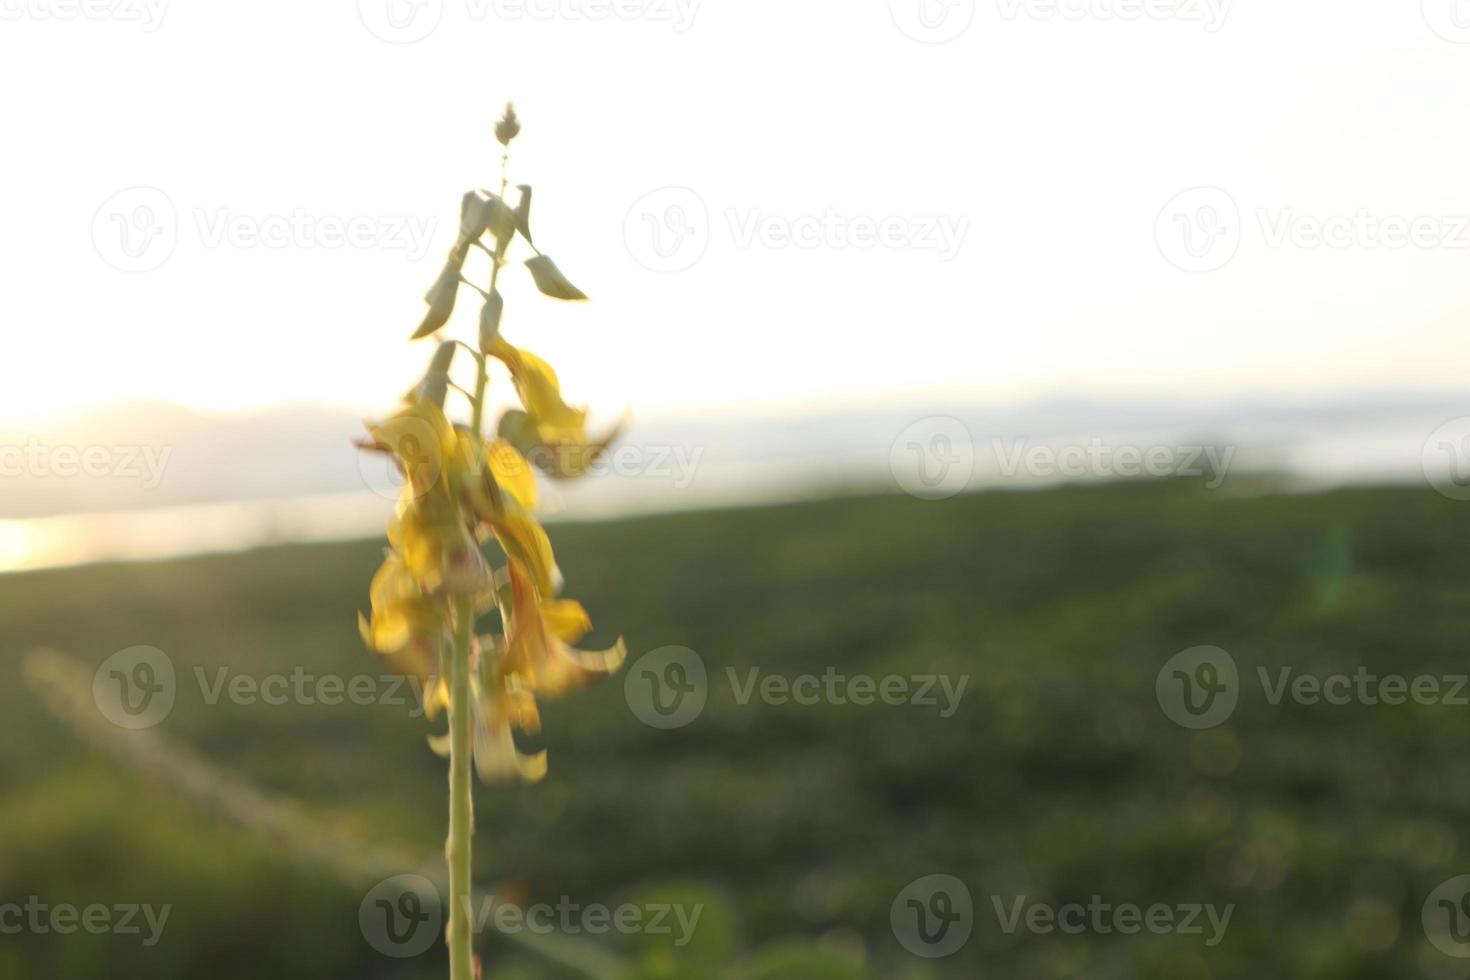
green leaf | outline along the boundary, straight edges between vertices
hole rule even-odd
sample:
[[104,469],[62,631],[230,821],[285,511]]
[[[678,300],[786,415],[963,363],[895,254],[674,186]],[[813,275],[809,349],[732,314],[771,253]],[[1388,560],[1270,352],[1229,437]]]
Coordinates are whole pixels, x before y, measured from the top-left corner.
[[492,210],[490,203],[480,196],[478,192],[472,190],[465,193],[462,199],[459,246],[463,246],[480,238],[487,230]]
[[504,254],[516,229],[516,214],[498,196],[492,195],[487,203],[487,228],[496,240],[498,254]]
[[442,341],[436,349],[425,375],[408,394],[408,399],[414,401],[431,402],[443,408],[447,396],[449,380],[449,372],[457,346],[454,341]]
[[543,294],[559,299],[571,301],[587,300],[587,296],[570,282],[548,256],[539,255],[526,261],[526,266],[530,269],[537,287]]
[[420,325],[410,339],[416,340],[428,336],[443,327],[452,314],[457,296],[464,256],[456,250],[450,256],[436,281],[425,296],[425,302],[429,305],[429,309]]
[[529,227],[529,220],[532,198],[532,188],[528,185],[519,185],[520,197],[515,212],[515,220],[516,228],[526,241],[534,246],[534,242]]
[[447,377],[458,345],[452,341],[444,341],[439,344],[432,358],[427,373],[431,376],[440,376]]
[[495,289],[486,299],[481,311],[479,344],[481,353],[489,354],[491,346],[499,334],[504,303],[501,294]]

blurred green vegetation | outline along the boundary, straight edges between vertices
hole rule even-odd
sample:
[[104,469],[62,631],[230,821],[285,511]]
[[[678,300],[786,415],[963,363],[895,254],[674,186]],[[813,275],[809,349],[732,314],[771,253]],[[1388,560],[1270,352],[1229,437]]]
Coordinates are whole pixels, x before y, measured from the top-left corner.
[[[602,939],[653,978],[974,977],[1349,978],[1470,975],[1470,964],[1433,951],[1419,926],[1422,899],[1442,879],[1470,870],[1463,838],[1470,811],[1470,706],[1269,704],[1256,667],[1315,673],[1465,674],[1468,508],[1412,488],[1254,495],[1160,482],[974,495],[941,502],[864,498],[550,528],[572,595],[587,604],[602,640],[625,634],[633,655],[675,643],[699,651],[710,671],[709,705],[691,726],[667,732],[646,727],[627,709],[621,677],[543,708],[552,771],[545,784],[478,789],[477,879],[510,883],[523,901],[606,903],[673,893],[709,904],[695,942],[679,950],[645,936]],[[68,652],[90,672],[113,651],[143,643],[164,649],[179,667],[179,701],[159,730],[270,792],[296,798],[342,832],[440,853],[446,812],[444,764],[424,744],[429,725],[402,706],[207,704],[191,672],[380,674],[353,625],[382,544],[365,542],[136,565],[50,571],[0,578],[0,639],[12,670],[0,693],[0,902],[172,904],[162,941],[146,949],[137,936],[0,935],[0,978],[442,977],[441,950],[404,962],[375,954],[357,930],[362,890],[342,884],[102,754],[47,714],[20,679],[20,655],[38,645]],[[1225,941],[1208,949],[1200,936],[1004,934],[990,902],[1022,895],[1039,902],[1235,903]],[[969,675],[969,688],[953,718],[930,706],[737,704],[725,668],[774,674]],[[1168,722],[1154,701],[1155,673],[1173,653],[1202,643],[1230,650],[1244,678],[1239,708],[1224,726],[1194,733]],[[933,872],[959,876],[975,896],[975,935],[951,958],[923,962],[903,950],[889,929],[889,905],[908,882]],[[562,976],[497,936],[482,940],[491,979]]]

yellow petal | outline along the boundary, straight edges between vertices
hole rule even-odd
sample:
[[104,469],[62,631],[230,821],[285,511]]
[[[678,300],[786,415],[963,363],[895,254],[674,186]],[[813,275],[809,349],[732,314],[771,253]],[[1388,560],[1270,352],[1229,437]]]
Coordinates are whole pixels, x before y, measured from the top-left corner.
[[566,440],[576,442],[585,441],[582,435],[586,418],[585,410],[572,408],[563,400],[557,375],[550,365],[533,353],[517,348],[502,340],[492,345],[490,353],[503,361],[509,369],[523,405],[546,441]]
[[521,506],[528,509],[534,508],[537,502],[537,490],[534,473],[530,466],[517,450],[506,440],[498,439],[489,445],[487,452],[489,469],[498,486]]
[[591,629],[591,621],[582,605],[574,600],[560,599],[542,603],[542,614],[551,633],[559,639],[568,643],[574,643]]
[[457,447],[457,437],[442,409],[431,401],[414,400],[384,422],[368,427],[375,442],[392,453],[406,476],[407,486],[416,498],[437,490],[447,492],[442,479],[447,463]]
[[541,780],[548,770],[545,750],[528,756],[521,753],[514,743],[512,725],[530,733],[539,732],[539,720],[532,695],[523,689],[511,688],[489,692],[489,696],[477,698],[475,702],[474,757],[477,772],[482,781],[491,782],[513,776],[532,782]]
[[549,538],[544,530],[530,514],[512,502],[507,502],[505,510],[492,521],[492,529],[514,565],[517,561],[534,577],[534,585],[540,594],[549,596],[555,594],[558,574]]

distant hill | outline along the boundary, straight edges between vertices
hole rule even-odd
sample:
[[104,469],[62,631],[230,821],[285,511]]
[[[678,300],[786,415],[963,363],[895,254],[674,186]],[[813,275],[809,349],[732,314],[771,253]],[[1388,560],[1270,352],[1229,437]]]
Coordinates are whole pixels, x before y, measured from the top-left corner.
[[[716,416],[635,418],[619,455],[606,460],[603,478],[554,489],[551,502],[573,516],[766,498],[842,486],[893,486],[889,463],[896,439],[919,419],[944,415],[959,420],[973,440],[975,480],[983,484],[1049,482],[1033,472],[1005,473],[1006,456],[1024,447],[1078,445],[1093,440],[1137,446],[1192,443],[1234,446],[1237,469],[1282,469],[1335,482],[1416,478],[1423,441],[1445,420],[1470,413],[1470,397],[1388,394],[1330,401],[1244,400],[1208,405],[1091,399],[1057,399],[1006,408],[935,404],[822,410],[795,416],[774,412]],[[392,494],[383,463],[363,456],[351,443],[363,432],[359,415],[322,407],[288,407],[247,415],[216,415],[157,405],[128,405],[31,428],[0,422],[0,519],[157,508],[191,504],[377,490]]]

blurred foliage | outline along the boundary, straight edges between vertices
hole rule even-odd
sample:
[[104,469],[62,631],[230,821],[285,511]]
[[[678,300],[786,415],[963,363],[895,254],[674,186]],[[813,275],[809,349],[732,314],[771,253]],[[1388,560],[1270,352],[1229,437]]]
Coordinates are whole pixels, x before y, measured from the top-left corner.
[[[554,768],[545,784],[479,789],[476,880],[511,883],[525,901],[625,902],[646,894],[697,896],[707,909],[691,944],[677,949],[644,936],[608,937],[640,980],[739,980],[974,977],[1345,978],[1468,975],[1470,966],[1430,949],[1419,925],[1420,902],[1439,881],[1468,869],[1462,837],[1470,817],[1470,707],[1269,704],[1255,670],[1463,675],[1470,509],[1410,487],[1260,497],[1164,482],[969,496],[942,502],[871,498],[555,527],[558,556],[605,638],[626,635],[632,656],[671,643],[698,650],[710,670],[710,703],[688,728],[654,731],[629,713],[620,677],[545,708]],[[445,824],[444,764],[423,744],[428,725],[401,705],[207,704],[192,669],[241,673],[379,674],[352,626],[382,544],[364,541],[134,566],[100,566],[6,577],[0,585],[0,638],[12,663],[31,646],[55,646],[92,668],[116,650],[143,643],[169,652],[181,680],[167,734],[273,792],[295,797],[345,832],[440,850]],[[161,943],[144,949],[137,936],[0,936],[0,977],[433,977],[443,975],[442,949],[405,962],[376,955],[358,933],[356,892],[109,761],[46,714],[17,679],[0,689],[0,902],[173,904]],[[1199,936],[1004,934],[990,896],[1083,904],[1095,893],[1114,903],[1236,903],[1226,940],[1208,949]],[[969,690],[951,719],[930,706],[737,704],[725,668],[791,675],[969,674]],[[1168,722],[1154,702],[1154,675],[1170,655],[1201,643],[1233,653],[1244,680],[1239,709],[1221,728],[1191,733]],[[975,895],[976,933],[954,957],[924,962],[903,951],[889,930],[889,903],[911,879],[938,871],[959,876]],[[494,935],[481,940],[491,979],[562,976]]]

